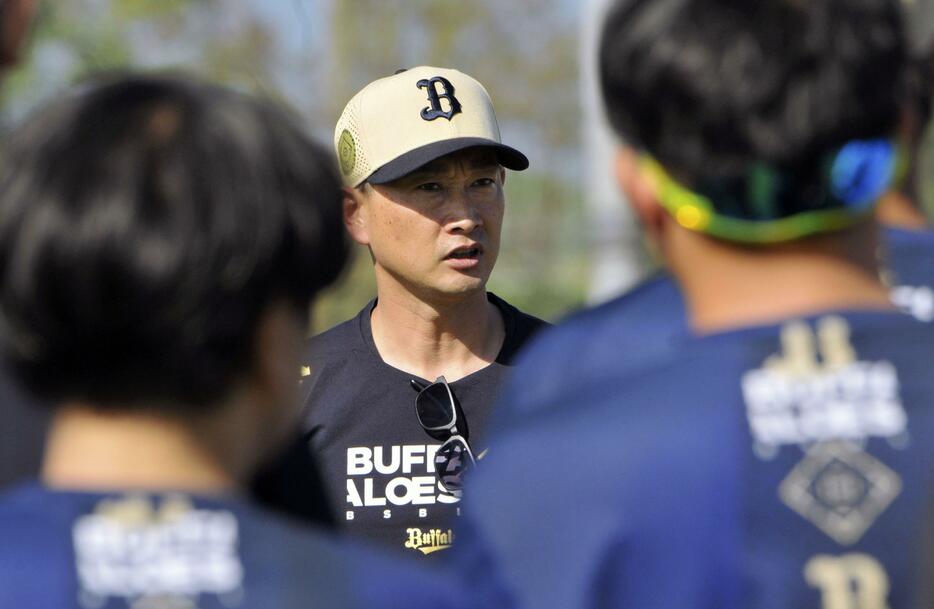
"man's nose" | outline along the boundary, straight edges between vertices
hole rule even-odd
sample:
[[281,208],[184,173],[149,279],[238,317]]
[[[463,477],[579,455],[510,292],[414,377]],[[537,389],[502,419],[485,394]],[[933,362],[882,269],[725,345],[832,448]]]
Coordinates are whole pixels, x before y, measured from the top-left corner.
[[450,210],[446,224],[449,231],[453,232],[470,233],[484,223],[476,202],[472,201],[467,191],[461,191],[455,196],[457,200],[451,201]]

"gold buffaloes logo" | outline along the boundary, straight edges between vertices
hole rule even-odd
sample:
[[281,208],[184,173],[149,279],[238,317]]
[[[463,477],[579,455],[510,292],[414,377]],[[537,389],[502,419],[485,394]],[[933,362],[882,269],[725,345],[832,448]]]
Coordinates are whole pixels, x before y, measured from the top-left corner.
[[431,529],[425,532],[418,528],[407,528],[408,539],[403,546],[410,549],[415,549],[426,555],[437,551],[446,549],[450,547],[453,541],[453,531],[449,529],[443,532],[439,529]]

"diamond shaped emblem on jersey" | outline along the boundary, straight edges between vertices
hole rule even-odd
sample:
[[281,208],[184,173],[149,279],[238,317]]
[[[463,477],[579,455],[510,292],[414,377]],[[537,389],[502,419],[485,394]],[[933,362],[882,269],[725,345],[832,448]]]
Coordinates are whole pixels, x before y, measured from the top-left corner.
[[857,542],[901,491],[901,480],[897,473],[855,444],[844,442],[826,442],[815,445],[781,483],[778,494],[785,504],[840,544],[849,545]]

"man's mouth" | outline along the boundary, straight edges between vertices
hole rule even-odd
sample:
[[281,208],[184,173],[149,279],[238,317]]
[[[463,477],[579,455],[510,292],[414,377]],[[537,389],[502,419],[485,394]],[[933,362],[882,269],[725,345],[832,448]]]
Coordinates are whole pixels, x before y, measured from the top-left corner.
[[480,256],[482,249],[478,246],[470,248],[459,249],[450,253],[446,258],[451,259],[472,259]]

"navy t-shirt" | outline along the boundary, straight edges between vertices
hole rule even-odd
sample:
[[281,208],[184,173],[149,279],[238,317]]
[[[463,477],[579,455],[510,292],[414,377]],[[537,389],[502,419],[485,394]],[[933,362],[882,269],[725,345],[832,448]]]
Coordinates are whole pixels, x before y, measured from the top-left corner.
[[394,558],[390,560],[372,551],[275,517],[234,497],[208,498],[182,493],[96,493],[52,491],[34,482],[0,496],[0,609],[115,609],[132,607],[136,609],[344,608],[467,606],[464,595],[442,575]]
[[[444,491],[436,481],[433,458],[442,440],[429,435],[421,428],[415,413],[416,392],[409,382],[414,379],[426,385],[436,379],[421,379],[383,362],[373,341],[369,318],[376,303],[372,302],[354,318],[312,339],[305,386],[306,398],[305,428],[339,527],[351,534],[400,553],[419,557],[433,555],[455,544],[453,526],[460,513],[459,498]],[[487,297],[501,311],[506,329],[504,343],[494,363],[449,384],[459,407],[457,429],[466,434],[474,454],[482,463],[486,450],[485,426],[516,353],[545,322],[519,311],[491,293]]]
[[887,254],[886,264],[888,268],[887,279],[892,288],[892,300],[901,308],[923,321],[934,321],[934,230],[908,230],[888,227],[884,231]]
[[[569,329],[550,333],[527,350],[505,390],[491,434],[489,455],[467,489],[460,547],[454,550],[459,569],[492,600],[511,594],[521,608],[615,607],[717,609],[834,609],[840,607],[930,608],[932,599],[922,596],[934,570],[923,534],[934,521],[934,327],[902,313],[837,312],[794,321],[695,338],[685,335],[643,361],[616,357],[605,344],[600,358],[580,367],[582,336]],[[555,352],[575,353],[565,360],[575,368],[574,382],[543,395],[528,391],[519,378],[552,365]],[[631,320],[604,316],[596,343]]]

